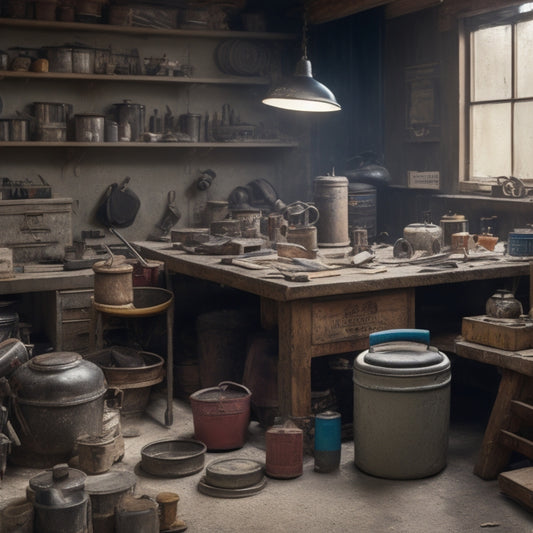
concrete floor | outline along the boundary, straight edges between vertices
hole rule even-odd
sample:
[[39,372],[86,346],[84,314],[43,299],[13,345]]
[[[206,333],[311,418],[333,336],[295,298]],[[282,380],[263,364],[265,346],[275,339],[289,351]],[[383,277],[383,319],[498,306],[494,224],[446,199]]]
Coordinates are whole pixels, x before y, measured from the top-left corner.
[[[353,442],[343,442],[340,469],[333,474],[314,473],[314,458],[304,455],[303,476],[289,480],[268,479],[266,487],[256,495],[237,499],[223,499],[203,495],[196,489],[202,473],[178,479],[164,479],[148,476],[139,469],[140,451],[145,444],[165,438],[193,437],[192,413],[187,403],[175,399],[174,425],[168,429],[161,424],[165,403],[163,398],[155,396],[150,403],[147,416],[136,423],[141,435],[125,439],[126,452],[124,459],[112,468],[134,471],[137,475],[136,495],[146,494],[155,497],[159,492],[168,491],[179,493],[178,516],[187,523],[189,532],[231,533],[238,532],[270,533],[304,532],[308,533],[341,532],[386,533],[464,533],[489,529],[502,533],[533,533],[533,514],[500,493],[497,481],[483,481],[471,472],[481,440],[485,422],[474,413],[462,412],[451,420],[448,465],[441,473],[426,479],[403,481],[394,481],[372,477],[358,470],[353,463]],[[255,421],[249,426],[249,439],[242,449],[230,452],[206,454],[205,464],[222,457],[245,457],[265,462],[264,431]],[[24,496],[28,481],[38,470],[8,466],[6,475],[0,483],[0,505],[17,496]]]

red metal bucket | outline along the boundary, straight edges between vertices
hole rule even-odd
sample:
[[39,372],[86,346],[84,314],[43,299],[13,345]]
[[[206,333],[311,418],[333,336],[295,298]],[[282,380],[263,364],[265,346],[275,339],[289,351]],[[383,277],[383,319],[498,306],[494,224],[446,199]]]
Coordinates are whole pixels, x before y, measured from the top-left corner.
[[250,405],[251,391],[243,385],[228,381],[222,381],[218,386],[199,390],[190,396],[193,418],[195,439],[204,443],[208,450],[228,450],[241,448],[246,443],[247,431],[250,418]]

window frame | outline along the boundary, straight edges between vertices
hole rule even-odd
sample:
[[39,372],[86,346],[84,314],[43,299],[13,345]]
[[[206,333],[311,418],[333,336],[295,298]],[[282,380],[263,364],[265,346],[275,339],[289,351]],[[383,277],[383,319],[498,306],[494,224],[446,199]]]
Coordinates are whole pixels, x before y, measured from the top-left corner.
[[[460,192],[475,192],[491,190],[491,186],[496,184],[496,178],[476,178],[471,175],[471,150],[472,146],[471,129],[471,113],[473,106],[506,102],[511,102],[511,130],[514,126],[514,107],[517,102],[533,101],[533,97],[516,98],[516,84],[516,23],[533,20],[533,11],[520,13],[520,4],[480,14],[462,18],[459,27],[459,83],[460,87],[459,102],[459,188]],[[472,41],[471,34],[475,31],[487,27],[495,27],[501,25],[511,25],[512,37],[512,62],[511,97],[507,99],[488,100],[475,102],[471,102],[471,45]],[[511,135],[511,161],[513,165],[514,157],[513,135]]]

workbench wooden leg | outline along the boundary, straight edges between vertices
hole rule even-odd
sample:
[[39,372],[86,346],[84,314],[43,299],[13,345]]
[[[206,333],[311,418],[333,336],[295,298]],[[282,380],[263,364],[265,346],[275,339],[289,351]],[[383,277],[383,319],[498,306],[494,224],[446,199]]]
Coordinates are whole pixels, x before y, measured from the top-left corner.
[[280,414],[285,417],[308,417],[311,413],[311,353],[312,331],[312,308],[310,303],[305,301],[279,302],[278,316],[279,354],[278,371],[278,387]]
[[516,417],[512,418],[511,407],[511,402],[520,398],[524,381],[524,376],[511,370],[501,369],[502,375],[497,396],[494,404],[484,436],[479,456],[474,468],[474,473],[483,479],[495,479],[500,472],[504,470],[510,459],[512,451],[501,443],[500,434],[501,429],[515,432],[518,428],[519,422]]

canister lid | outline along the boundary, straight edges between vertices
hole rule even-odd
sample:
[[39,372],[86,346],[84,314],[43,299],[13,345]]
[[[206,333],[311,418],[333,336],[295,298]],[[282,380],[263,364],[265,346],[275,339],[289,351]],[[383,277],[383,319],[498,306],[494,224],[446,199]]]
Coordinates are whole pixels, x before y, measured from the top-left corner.
[[64,495],[79,490],[83,490],[87,476],[84,472],[70,467],[66,464],[58,464],[49,469],[44,471],[29,479],[29,485],[36,493],[40,491],[48,491],[51,489],[55,489],[63,493]]
[[37,356],[30,360],[30,365],[33,369],[43,371],[49,371],[60,370],[73,367],[80,361],[83,359],[81,355],[75,352],[51,352],[53,353],[44,354]]
[[102,495],[120,493],[134,488],[136,483],[136,476],[132,472],[126,471],[110,471],[105,473],[88,477],[85,486],[85,490],[91,495]]
[[95,273],[110,274],[121,274],[133,272],[133,265],[123,262],[121,263],[108,265],[105,261],[99,261],[94,263],[92,268]]
[[432,366],[441,363],[444,359],[444,355],[437,351],[426,350],[422,351],[406,349],[390,349],[392,350],[368,352],[364,358],[365,363],[376,366],[388,368],[420,368]]

